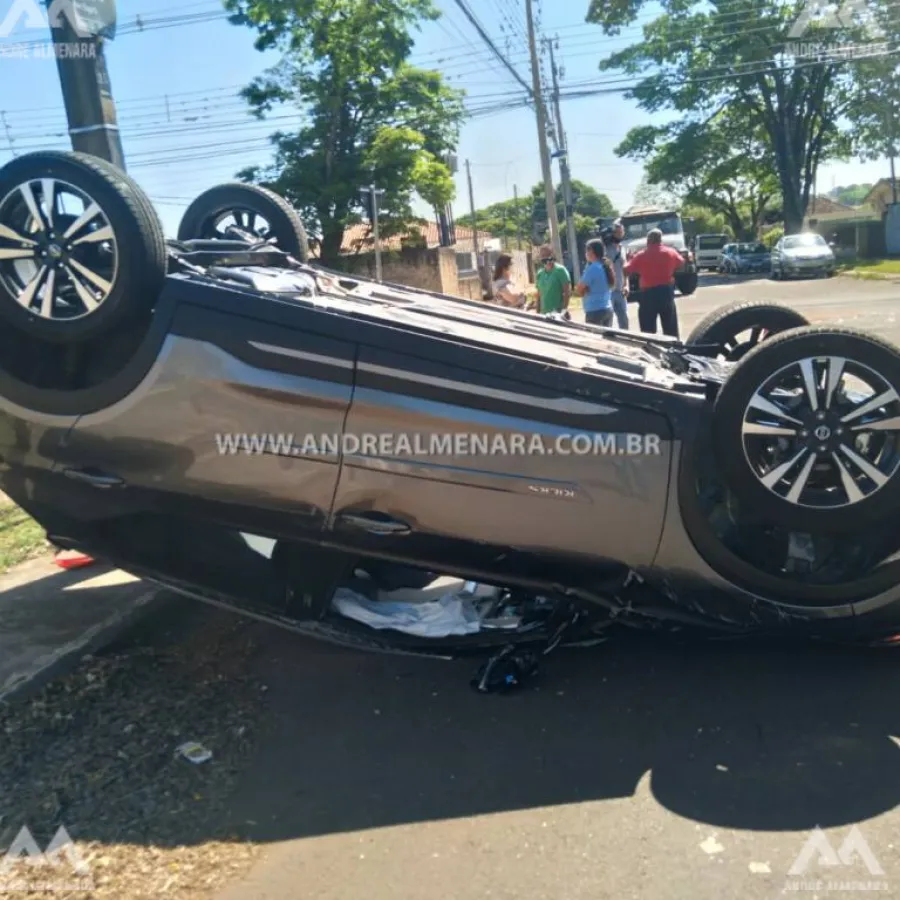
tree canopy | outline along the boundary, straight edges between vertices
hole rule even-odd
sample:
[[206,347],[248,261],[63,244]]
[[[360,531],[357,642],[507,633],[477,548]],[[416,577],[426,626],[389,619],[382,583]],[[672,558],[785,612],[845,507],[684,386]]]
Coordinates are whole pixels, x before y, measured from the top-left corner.
[[[847,158],[857,145],[847,126],[848,116],[859,97],[861,55],[878,58],[881,45],[872,39],[878,28],[865,16],[841,16],[839,22],[808,18],[809,3],[790,0],[661,0],[661,13],[643,26],[643,38],[601,61],[602,70],[619,70],[638,79],[628,93],[647,113],[670,113],[671,124],[634,129],[619,148],[622,154],[647,159],[649,178],[668,184],[679,183],[693,200],[711,203],[731,220],[741,210],[742,229],[762,220],[768,200],[780,194],[788,233],[801,227],[820,163],[830,158]],[[592,0],[587,18],[613,36],[634,23],[648,0]],[[834,52],[837,43],[852,46],[854,54]]]
[[[499,202],[475,212],[479,229],[497,236],[542,242],[546,239],[547,221],[547,208],[543,184],[538,184],[516,202],[514,198]],[[584,182],[573,179],[571,183],[577,235],[584,238],[595,229],[595,218],[614,216],[616,211],[609,197]],[[557,211],[561,224],[565,218],[565,206],[562,188],[558,186],[556,192]],[[471,227],[472,217],[468,214],[458,217],[459,224]],[[565,245],[565,233],[562,241]]]
[[364,202],[358,190],[374,182],[385,192],[379,201],[384,234],[402,232],[414,218],[411,206],[414,191],[433,206],[441,207],[454,197],[453,177],[443,158],[456,145],[463,116],[462,93],[448,87],[439,73],[416,68],[407,61],[413,45],[412,31],[419,23],[439,16],[431,0],[392,0],[388,4],[359,0],[224,0],[232,22],[257,30],[256,48],[281,50],[282,60],[242,91],[255,114],[260,118],[285,105],[294,106],[302,123],[295,130],[278,132],[272,136],[276,162],[270,167],[252,167],[239,174],[242,179],[267,185],[286,197],[303,214],[310,232],[319,236],[322,259],[333,260],[338,256],[346,227],[360,220]]

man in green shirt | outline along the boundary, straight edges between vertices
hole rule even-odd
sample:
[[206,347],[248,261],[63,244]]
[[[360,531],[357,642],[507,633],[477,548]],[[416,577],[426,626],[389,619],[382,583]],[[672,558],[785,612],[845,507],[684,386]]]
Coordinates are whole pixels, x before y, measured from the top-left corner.
[[571,294],[571,285],[569,273],[564,266],[556,262],[551,247],[546,245],[539,249],[538,270],[536,274],[536,283],[538,294],[538,313],[561,312],[567,309]]

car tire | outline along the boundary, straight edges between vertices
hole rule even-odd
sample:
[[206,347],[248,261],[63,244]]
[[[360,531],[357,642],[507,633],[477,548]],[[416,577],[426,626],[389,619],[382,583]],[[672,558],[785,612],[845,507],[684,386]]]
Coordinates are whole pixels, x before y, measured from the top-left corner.
[[[152,312],[166,274],[166,252],[163,228],[148,198],[134,181],[113,165],[86,154],[48,151],[19,156],[0,169],[0,314],[13,328],[40,340],[62,344],[82,343],[102,336],[132,319]],[[63,211],[59,201],[62,196],[77,201],[79,212]]]
[[[309,262],[309,245],[305,226],[297,213],[290,204],[276,193],[257,185],[238,183],[229,183],[212,188],[203,193],[192,202],[185,212],[178,229],[178,240],[213,239],[227,237],[216,229],[222,220],[230,216],[248,216],[248,223],[258,218],[262,219],[268,227],[267,233],[260,240],[274,238],[277,248],[302,262]],[[254,231],[253,224],[248,224],[249,230]]]
[[[725,346],[725,358],[729,361],[736,361],[742,358],[763,340],[790,329],[807,326],[809,322],[803,315],[790,307],[779,303],[763,301],[739,301],[716,310],[704,317],[690,333],[686,341],[687,345],[716,344]],[[751,331],[750,340],[742,342],[737,338],[747,330]]]
[[699,281],[698,274],[695,272],[680,276],[676,275],[674,280],[679,291],[682,296],[688,296],[692,295],[696,292]]
[[[713,419],[713,439],[726,483],[739,501],[767,521],[794,530],[815,534],[842,534],[872,527],[896,514],[900,504],[900,350],[881,338],[848,328],[809,327],[787,331],[761,343],[737,364],[716,397]],[[872,396],[852,399],[844,390],[846,376],[866,385]]]

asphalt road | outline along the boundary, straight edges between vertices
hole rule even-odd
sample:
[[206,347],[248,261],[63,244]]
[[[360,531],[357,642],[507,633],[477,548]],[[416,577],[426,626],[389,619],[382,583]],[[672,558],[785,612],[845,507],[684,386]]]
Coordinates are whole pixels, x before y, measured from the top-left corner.
[[[726,643],[684,645],[637,637],[549,658],[538,683],[517,696],[483,698],[468,687],[472,664],[399,659],[338,651],[265,629],[256,676],[269,686],[266,720],[253,761],[244,774],[230,814],[269,850],[247,880],[233,885],[218,900],[421,900],[426,897],[549,900],[765,900],[779,896],[853,899],[877,888],[879,896],[900,896],[900,759],[899,652]],[[712,308],[737,299],[762,298],[791,302],[813,319],[869,329],[900,342],[900,285],[844,279],[789,283],[704,277],[697,295],[679,300],[683,333]],[[821,846],[803,874],[789,874],[816,826],[821,826],[834,849],[830,866],[820,864]],[[869,861],[840,849],[855,823],[872,853]]]
[[[841,277],[783,282],[752,276],[729,277],[703,273],[697,293],[691,296],[678,298],[679,318],[682,334],[686,335],[698,320],[723,304],[744,300],[767,300],[787,303],[801,311],[814,323],[829,323],[876,332],[900,345],[900,282],[868,281]],[[636,329],[637,310],[632,303],[629,308],[634,310],[632,328]]]

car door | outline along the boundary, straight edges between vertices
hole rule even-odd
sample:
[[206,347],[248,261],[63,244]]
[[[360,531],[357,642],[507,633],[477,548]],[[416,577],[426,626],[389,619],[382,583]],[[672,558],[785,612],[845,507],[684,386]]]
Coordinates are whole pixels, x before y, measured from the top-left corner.
[[[596,402],[541,386],[533,376],[527,382],[491,370],[486,352],[456,348],[454,361],[438,359],[439,346],[424,343],[416,355],[371,348],[360,348],[355,394],[347,420],[344,460],[333,509],[334,538],[358,552],[383,555],[408,563],[499,576],[508,571],[538,570],[572,582],[579,564],[593,570],[606,564],[648,565],[653,560],[665,513],[671,446],[664,416],[621,404]],[[658,436],[655,452],[627,456],[610,452],[566,455],[566,435],[628,432]],[[623,385],[610,382],[604,389],[608,398],[623,394]],[[497,353],[497,371],[510,372],[509,358]],[[547,364],[520,364],[545,374]]]
[[55,491],[54,475],[66,436],[76,421],[76,416],[42,414],[24,409],[4,398],[0,388],[0,490],[34,515],[40,506],[52,503]]
[[[238,511],[284,513],[298,531],[320,531],[329,515],[340,463],[339,440],[353,389],[354,345],[317,331],[312,313],[296,328],[192,306],[180,311],[159,357],[144,380],[123,401],[78,419],[67,444],[64,461],[68,475],[91,486],[150,492],[154,501],[181,505],[188,515],[197,512],[205,501],[233,519]],[[309,435],[322,444],[317,455],[300,452]]]

